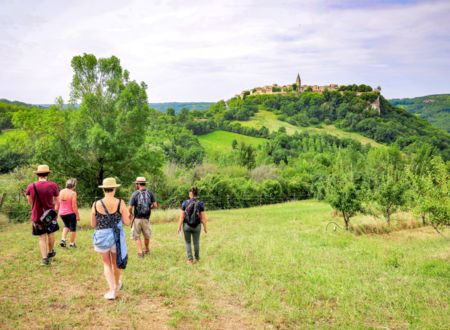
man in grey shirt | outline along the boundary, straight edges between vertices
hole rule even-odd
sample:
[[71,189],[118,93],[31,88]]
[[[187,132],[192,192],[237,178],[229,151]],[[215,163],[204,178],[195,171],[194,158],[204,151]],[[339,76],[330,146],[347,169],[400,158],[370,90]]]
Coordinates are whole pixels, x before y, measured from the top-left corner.
[[[132,239],[136,241],[139,258],[143,258],[145,254],[149,254],[149,246],[151,235],[150,217],[152,208],[157,208],[158,206],[154,193],[146,189],[146,181],[145,177],[138,177],[135,182],[137,190],[131,196],[129,203],[129,211],[133,216],[131,235]],[[144,238],[145,249],[143,251],[140,235],[142,231]]]

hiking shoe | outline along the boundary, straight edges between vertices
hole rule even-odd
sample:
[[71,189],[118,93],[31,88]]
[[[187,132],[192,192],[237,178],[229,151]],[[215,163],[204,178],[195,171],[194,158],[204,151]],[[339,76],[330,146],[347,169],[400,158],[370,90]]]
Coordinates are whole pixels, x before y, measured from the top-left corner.
[[53,249],[52,251],[48,253],[47,258],[52,258],[56,256],[56,253]]
[[105,295],[104,293],[104,298],[108,300],[112,300],[116,299],[116,295],[114,291],[111,291],[107,292]]
[[66,241],[65,240],[61,240],[59,245],[61,246],[59,247],[64,247],[62,248],[66,247]]
[[144,253],[138,253],[138,258],[143,259],[144,257]]
[[145,250],[142,252],[146,255],[149,254],[150,250]]
[[49,258],[44,258],[41,260],[41,264],[39,265],[44,266],[49,266],[50,264],[50,262]]
[[76,244],[74,243],[70,243],[69,247],[72,248],[76,248]]

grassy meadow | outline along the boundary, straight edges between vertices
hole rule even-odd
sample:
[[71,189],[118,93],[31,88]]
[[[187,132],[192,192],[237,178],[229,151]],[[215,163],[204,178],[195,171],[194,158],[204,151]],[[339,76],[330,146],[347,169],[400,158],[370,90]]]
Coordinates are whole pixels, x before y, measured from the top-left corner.
[[183,239],[175,234],[177,211],[157,211],[154,216],[152,247],[150,256],[138,261],[134,244],[129,239],[130,260],[124,275],[124,288],[117,301],[104,301],[103,294],[107,289],[100,258],[91,247],[92,230],[88,226],[88,210],[83,210],[76,250],[56,248],[57,255],[49,268],[39,266],[40,260],[36,238],[32,237],[30,224],[5,224],[5,218],[0,218],[0,328],[34,328],[57,329],[73,328],[208,329],[269,329],[273,328],[320,329],[445,329],[450,325],[450,244],[428,227],[393,232],[387,235],[357,235],[325,229],[329,221],[342,221],[332,218],[331,208],[326,204],[310,200],[245,209],[214,211],[207,213],[210,233],[201,237],[201,262],[193,265],[186,264]]
[[224,131],[220,130],[215,131],[204,135],[199,136],[199,141],[205,150],[207,154],[222,153],[227,153],[232,151],[232,141],[235,140],[239,143],[243,142],[251,145],[255,147],[265,142],[267,139],[248,136],[231,132]]
[[265,110],[259,110],[249,121],[238,121],[242,126],[247,127],[260,128],[264,126],[268,128],[270,132],[276,131],[283,126],[286,130],[287,134],[291,135],[297,132],[308,132],[314,134],[329,134],[341,138],[348,138],[353,139],[363,144],[370,144],[371,146],[378,147],[383,145],[374,140],[353,132],[348,132],[338,128],[333,125],[326,125],[321,128],[313,127],[303,127],[295,126],[287,122],[282,121],[278,119],[275,113]]

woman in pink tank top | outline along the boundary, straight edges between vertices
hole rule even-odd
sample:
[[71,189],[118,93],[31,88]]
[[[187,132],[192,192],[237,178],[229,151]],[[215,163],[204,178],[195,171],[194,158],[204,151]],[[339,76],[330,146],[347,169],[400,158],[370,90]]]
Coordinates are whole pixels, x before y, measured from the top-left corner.
[[59,198],[59,213],[64,223],[64,228],[62,232],[62,236],[60,244],[61,247],[66,247],[66,237],[68,232],[70,231],[70,247],[72,248],[76,247],[75,242],[77,223],[80,219],[80,218],[77,206],[77,194],[75,190],[77,182],[76,178],[70,178],[66,183],[66,188],[60,191]]

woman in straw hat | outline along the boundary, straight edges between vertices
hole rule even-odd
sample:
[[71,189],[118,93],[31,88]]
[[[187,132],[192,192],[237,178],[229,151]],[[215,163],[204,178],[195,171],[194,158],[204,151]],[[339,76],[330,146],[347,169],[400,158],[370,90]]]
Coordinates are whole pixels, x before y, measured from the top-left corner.
[[114,224],[110,222],[112,220],[118,225],[122,222],[129,226],[130,220],[129,214],[124,201],[114,197],[116,190],[119,186],[114,178],[105,178],[102,185],[98,187],[104,190],[104,198],[93,203],[91,214],[91,225],[95,228],[94,239],[94,250],[100,253],[102,258],[104,269],[104,274],[110,290],[104,295],[105,299],[112,300],[116,298],[118,292],[121,288],[122,284],[121,277],[121,272],[116,263],[116,246],[113,231],[108,229],[113,228]]

